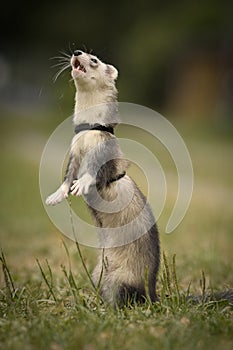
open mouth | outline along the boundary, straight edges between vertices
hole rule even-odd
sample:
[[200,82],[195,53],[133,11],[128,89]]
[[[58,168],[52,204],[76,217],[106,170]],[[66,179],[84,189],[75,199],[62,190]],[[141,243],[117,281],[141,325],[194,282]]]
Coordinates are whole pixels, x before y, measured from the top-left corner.
[[85,73],[86,73],[86,70],[84,66],[82,65],[81,64],[77,58],[76,58],[73,63],[73,68],[76,70],[81,71]]

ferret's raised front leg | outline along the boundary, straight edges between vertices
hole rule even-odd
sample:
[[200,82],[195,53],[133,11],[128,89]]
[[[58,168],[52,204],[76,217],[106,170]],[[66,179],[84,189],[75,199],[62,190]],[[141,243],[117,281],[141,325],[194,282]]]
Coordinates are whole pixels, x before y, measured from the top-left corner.
[[95,183],[95,178],[93,177],[88,173],[85,173],[80,179],[76,180],[73,181],[73,185],[71,187],[71,194],[74,195],[79,196],[85,194],[87,194],[89,191],[90,186],[94,185]]
[[65,181],[57,190],[57,191],[52,194],[51,195],[47,197],[46,201],[46,205],[55,205],[59,203],[68,197],[70,187],[68,183]]
[[46,205],[55,205],[61,202],[68,197],[68,196],[70,192],[70,186],[72,185],[73,181],[77,175],[78,170],[77,162],[75,158],[74,158],[71,153],[69,160],[64,181],[61,186],[57,189],[57,191],[50,195],[46,200]]

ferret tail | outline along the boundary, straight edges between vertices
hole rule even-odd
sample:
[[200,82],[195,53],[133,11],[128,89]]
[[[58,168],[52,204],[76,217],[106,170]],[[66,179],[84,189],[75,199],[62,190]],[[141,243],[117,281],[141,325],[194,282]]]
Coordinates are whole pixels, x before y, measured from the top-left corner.
[[204,295],[199,295],[195,296],[189,295],[187,298],[195,303],[214,301],[218,302],[220,301],[224,301],[224,300],[229,302],[230,303],[228,304],[233,306],[233,289],[229,289],[231,290],[222,291],[218,292],[208,293]]

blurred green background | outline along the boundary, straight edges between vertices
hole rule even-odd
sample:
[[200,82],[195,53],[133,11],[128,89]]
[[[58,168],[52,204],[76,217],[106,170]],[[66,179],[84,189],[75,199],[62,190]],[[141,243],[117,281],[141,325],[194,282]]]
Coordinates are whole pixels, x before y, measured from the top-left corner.
[[[177,174],[173,162],[160,146],[152,148],[160,160],[168,179],[168,195],[165,210],[159,221],[163,248],[172,253],[177,252],[178,264],[185,266],[186,274],[181,276],[185,285],[192,278],[198,280],[201,268],[206,269],[213,285],[217,286],[219,282],[233,284],[231,255],[232,245],[233,210],[232,119],[233,99],[233,40],[232,1],[205,0],[201,2],[183,1],[106,2],[69,1],[63,2],[5,2],[1,11],[0,88],[0,111],[1,121],[0,142],[1,170],[0,223],[0,244],[17,272],[36,270],[35,257],[49,257],[52,266],[59,269],[64,255],[59,233],[49,220],[41,202],[38,178],[40,157],[48,137],[59,123],[72,114],[74,93],[74,88],[70,78],[70,72],[66,71],[53,84],[53,77],[58,69],[52,67],[56,62],[52,57],[59,56],[61,51],[71,54],[74,49],[91,50],[104,61],[113,64],[119,70],[118,87],[120,101],[141,104],[152,108],[166,116],[176,127],[181,134],[190,152],[194,167],[195,183],[192,203],[184,220],[174,233],[168,236],[163,233],[164,226],[174,204],[177,187]],[[148,145],[148,139],[142,135],[131,135],[120,129],[118,134],[138,139]],[[142,188],[146,187],[139,170],[131,173]],[[80,199],[80,211],[86,211]],[[95,252],[87,250],[87,254],[95,256]]]

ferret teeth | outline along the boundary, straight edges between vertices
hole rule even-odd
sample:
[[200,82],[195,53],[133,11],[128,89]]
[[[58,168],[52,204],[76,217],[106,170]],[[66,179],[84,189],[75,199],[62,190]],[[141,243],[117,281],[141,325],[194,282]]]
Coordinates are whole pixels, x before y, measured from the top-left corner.
[[73,69],[77,70],[75,71],[80,71],[86,73],[86,69],[85,68],[80,62],[76,60],[73,64]]

